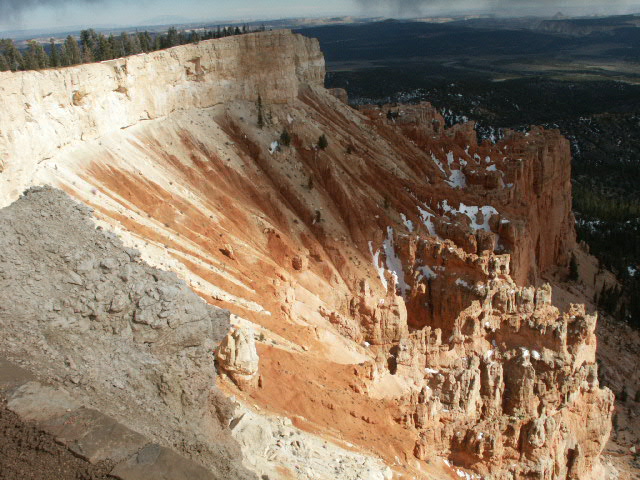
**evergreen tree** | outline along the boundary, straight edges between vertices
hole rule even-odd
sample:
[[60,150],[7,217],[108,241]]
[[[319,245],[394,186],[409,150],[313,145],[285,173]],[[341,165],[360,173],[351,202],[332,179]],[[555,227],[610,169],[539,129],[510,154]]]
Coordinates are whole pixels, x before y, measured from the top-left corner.
[[164,48],[169,48],[180,44],[179,40],[179,36],[177,31],[175,27],[171,27],[167,32],[166,39],[166,47]]
[[42,44],[36,43],[35,50],[36,48],[36,55],[38,60],[39,68],[42,69],[49,68],[50,64],[50,59],[45,50]]
[[95,58],[99,60],[98,48],[99,38],[97,33],[92,29],[88,29],[86,30],[82,30],[80,34],[80,41],[82,45],[82,62],[87,63],[93,62]]
[[130,37],[131,47],[130,55],[134,55],[138,54],[142,52],[141,44],[140,43],[138,35],[134,35]]
[[24,56],[24,69],[29,70],[39,70],[43,68],[47,68],[49,65],[49,60],[44,49],[41,44],[34,40],[30,40],[28,43],[28,48]]
[[55,68],[61,66],[61,60],[60,55],[59,48],[56,44],[54,39],[52,37],[50,40],[50,66]]
[[570,261],[569,268],[569,280],[572,281],[577,281],[579,277],[578,267],[577,262],[575,255],[576,254],[572,254]]
[[92,49],[89,45],[83,45],[82,50],[82,63],[90,63],[100,59],[96,59],[94,53]]
[[63,47],[63,59],[64,65],[73,65],[80,64],[82,60],[82,56],[79,45],[77,41],[73,36],[69,35],[65,40]]
[[122,47],[118,39],[112,34],[110,34],[107,40],[108,42],[108,48],[105,54],[105,60],[117,58],[126,56],[122,54]]
[[24,68],[23,63],[23,59],[21,54],[11,39],[5,39],[0,41],[1,50],[5,58],[9,68],[9,70],[14,71],[22,70]]
[[0,53],[0,71],[8,71],[9,69],[9,64],[5,56],[3,56],[5,55]]
[[112,46],[109,40],[102,33],[98,37],[98,44],[97,51],[95,51],[95,60],[100,61],[108,60],[113,58],[113,53]]
[[141,32],[137,34],[140,46],[142,52],[149,52],[152,50],[153,44],[153,40],[150,35],[148,31],[144,31],[146,32]]
[[261,130],[264,126],[264,122],[262,102],[261,96],[259,93],[257,103],[258,116],[257,125]]

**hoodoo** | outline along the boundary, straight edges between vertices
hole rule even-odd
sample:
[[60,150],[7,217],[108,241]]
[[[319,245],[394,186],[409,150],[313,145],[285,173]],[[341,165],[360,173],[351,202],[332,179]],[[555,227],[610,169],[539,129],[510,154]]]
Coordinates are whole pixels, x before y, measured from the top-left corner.
[[[212,341],[180,336],[184,317],[155,303],[174,299],[177,279],[149,294],[143,285],[134,300],[149,307],[131,314],[86,314],[87,304],[42,310],[43,354],[23,364],[31,373],[46,371],[50,382],[170,449],[206,468],[216,465],[214,451],[233,459],[234,446],[222,451],[196,415],[211,418],[189,379],[213,379],[214,359],[219,373],[217,387],[233,399],[236,411],[220,418],[242,450],[244,467],[229,463],[245,476],[245,467],[263,479],[426,479],[465,478],[565,480],[606,478],[599,458],[610,433],[613,393],[597,384],[595,314],[577,303],[559,310],[549,280],[566,271],[576,242],[571,204],[569,143],[556,131],[508,132],[500,142],[477,142],[472,123],[445,128],[445,121],[430,104],[351,107],[323,87],[324,61],[317,42],[285,30],[229,37],[122,59],[55,70],[0,74],[0,200],[8,206],[28,187],[47,183],[94,209],[94,224],[117,235],[126,248],[139,250],[142,260],[156,268],[172,271],[208,303],[230,311],[231,334],[201,332]],[[172,418],[162,429],[156,416],[105,406],[95,398],[115,388],[114,403],[137,400],[134,354],[104,368],[93,363],[89,372],[73,360],[83,381],[67,383],[72,370],[59,339],[79,328],[122,336],[133,348],[157,348],[175,326],[180,343],[161,351],[169,372],[142,385],[158,385],[152,403]],[[18,364],[25,338],[1,335],[0,349]],[[2,284],[0,320],[4,332],[13,320]],[[62,290],[86,285],[77,270],[59,282]],[[90,269],[116,279],[115,269],[95,258]],[[101,286],[92,284],[91,294],[111,313],[121,302],[99,300]],[[36,265],[45,277],[58,263]],[[104,377],[107,387],[83,388]],[[120,253],[117,272],[129,271]],[[33,223],[47,225],[34,211]]]

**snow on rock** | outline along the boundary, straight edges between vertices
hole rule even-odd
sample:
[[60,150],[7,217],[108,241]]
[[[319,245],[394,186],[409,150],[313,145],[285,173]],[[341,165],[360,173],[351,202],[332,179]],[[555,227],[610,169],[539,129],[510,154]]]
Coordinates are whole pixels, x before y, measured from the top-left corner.
[[481,207],[475,206],[468,206],[463,203],[460,203],[458,208],[451,207],[445,199],[442,203],[441,208],[447,213],[459,214],[458,213],[466,215],[471,221],[470,227],[474,230],[480,230],[491,231],[489,225],[489,221],[492,215],[498,215],[498,211],[492,206],[485,206]]
[[387,268],[394,276],[396,278],[397,286],[402,296],[405,296],[410,288],[406,283],[402,263],[400,257],[396,254],[392,227],[387,227],[387,237],[383,242],[383,247],[386,258],[386,264]]
[[388,287],[388,285],[384,275],[384,268],[380,265],[380,261],[379,256],[380,252],[378,249],[374,254],[371,240],[368,243],[370,252],[372,256],[373,260],[373,264],[377,272],[381,282],[385,289],[385,291]]
[[402,261],[396,253],[392,227],[387,227],[387,238],[383,241],[382,250],[386,259],[383,265],[380,256],[380,250],[373,251],[372,241],[369,241],[369,249],[373,259],[373,264],[377,271],[382,284],[386,290],[389,287],[384,274],[386,265],[386,270],[390,271],[395,279],[400,295],[405,296],[411,288],[406,284]]
[[437,277],[437,274],[429,267],[430,266],[424,265],[417,268],[421,275],[419,278],[433,279]]
[[429,234],[435,237],[438,237],[433,224],[432,219],[435,215],[418,206],[419,215]]
[[446,173],[442,164],[433,153],[431,155],[432,159],[434,162],[442,172],[442,173],[446,175]]
[[275,153],[278,149],[279,147],[279,143],[278,141],[274,141],[270,144],[269,153],[271,154]]
[[466,187],[466,177],[462,171],[463,170],[452,170],[448,180],[444,181],[453,188],[459,188],[461,189]]
[[407,219],[406,215],[405,215],[401,213],[400,215],[403,222],[403,223],[409,232],[413,232],[414,230],[413,222],[412,221]]

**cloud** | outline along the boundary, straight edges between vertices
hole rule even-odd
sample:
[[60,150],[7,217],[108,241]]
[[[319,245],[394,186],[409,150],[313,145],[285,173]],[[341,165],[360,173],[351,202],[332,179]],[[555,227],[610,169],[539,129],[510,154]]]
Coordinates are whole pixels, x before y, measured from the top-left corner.
[[557,0],[356,0],[356,4],[360,7],[362,12],[369,12],[373,10],[382,13],[404,17],[441,12],[466,12],[477,11],[510,14],[516,14],[520,12],[529,13],[552,13],[564,9],[584,13],[592,11],[601,11],[603,7],[612,8],[611,12],[633,6],[638,7],[640,0],[566,0],[558,2]]
[[20,20],[30,12],[41,7],[48,7],[57,8],[75,4],[91,4],[108,3],[109,0],[0,0],[0,15],[1,23],[6,23]]

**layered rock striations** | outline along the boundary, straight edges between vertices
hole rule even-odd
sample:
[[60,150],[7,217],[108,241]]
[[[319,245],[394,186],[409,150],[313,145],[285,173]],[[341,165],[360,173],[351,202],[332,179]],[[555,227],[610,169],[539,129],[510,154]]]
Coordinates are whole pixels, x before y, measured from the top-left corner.
[[[65,76],[93,75],[92,85],[110,85],[65,106],[69,119],[124,107],[127,119],[94,130],[80,121],[73,142],[58,143],[54,152],[22,147],[28,135],[57,131],[51,105],[25,123],[26,99],[43,93],[39,86],[26,83],[14,95],[0,99],[14,115],[13,120],[2,119],[4,170],[0,177],[4,199],[29,182],[54,184],[95,209],[100,224],[114,229],[127,245],[139,248],[145,261],[174,271],[208,302],[231,310],[236,327],[217,352],[219,369],[235,381],[221,383],[245,405],[292,419],[297,428],[381,458],[391,470],[372,473],[370,478],[456,478],[530,479],[603,478],[599,457],[609,434],[613,395],[597,385],[595,315],[576,304],[561,313],[554,305],[552,288],[543,280],[566,269],[575,241],[571,211],[569,143],[557,132],[533,127],[528,133],[508,132],[503,140],[478,144],[471,123],[445,128],[444,120],[430,104],[351,108],[322,87],[323,61],[317,43],[289,32],[266,32],[188,46],[129,59],[42,73],[43,85]],[[282,461],[276,474],[261,461],[253,462],[256,473],[283,478],[313,478],[313,466]],[[127,93],[115,92],[115,65],[128,65],[126,71],[158,72],[151,82],[127,73]],[[271,442],[276,452],[293,446],[261,433],[261,445]],[[255,455],[245,435],[242,442],[245,455]],[[322,134],[329,145],[318,145]]]

